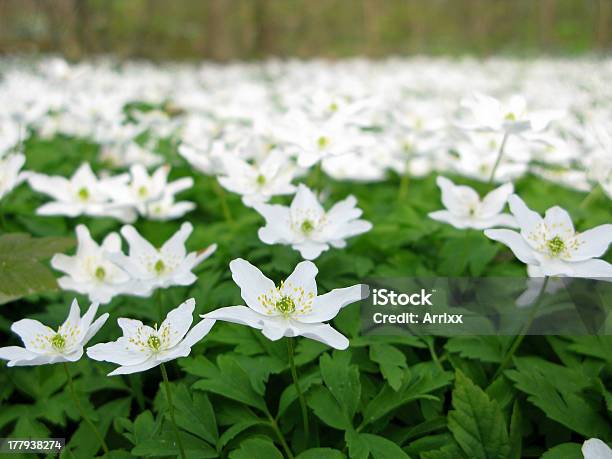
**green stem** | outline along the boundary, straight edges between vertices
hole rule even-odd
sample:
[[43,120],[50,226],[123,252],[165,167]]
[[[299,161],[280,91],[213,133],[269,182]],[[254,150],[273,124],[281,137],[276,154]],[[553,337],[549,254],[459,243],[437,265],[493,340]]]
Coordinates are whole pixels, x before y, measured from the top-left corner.
[[293,459],[294,456],[283,436],[276,421],[272,416],[266,408],[266,414],[268,418],[271,427],[276,434],[280,443],[284,450],[286,455],[289,459]]
[[180,437],[178,428],[176,423],[175,416],[174,408],[171,391],[170,384],[164,363],[161,363],[160,367],[164,383],[168,405],[171,421],[175,435],[181,458],[186,459],[185,451]]
[[293,381],[298,397],[302,413],[303,424],[304,426],[305,444],[308,444],[309,436],[309,423],[307,407],[305,398],[301,390],[298,377],[297,370],[295,365],[294,356],[294,350],[293,345],[292,338],[288,337],[287,341],[289,362]]
[[109,449],[103,437],[96,427],[87,416],[81,405],[79,398],[77,396],[72,377],[68,368],[68,364],[64,362],[63,364],[67,378],[68,383],[73,400],[81,417],[88,425],[92,430],[100,443],[101,446],[105,453],[105,454],[109,454]]
[[444,371],[444,369],[437,354],[435,350],[434,343],[434,339],[432,336],[431,339],[427,340],[426,341],[431,356],[436,365],[440,370]]
[[161,288],[158,288],[155,294],[157,307],[158,319],[160,325],[163,321],[165,317],[164,313],[163,300],[163,292]]
[[601,191],[602,189],[599,183],[597,183],[585,198],[579,205],[580,208],[585,208],[587,207],[601,195]]
[[496,171],[500,163],[503,156],[505,145],[509,136],[510,135],[506,132],[505,132],[499,149],[498,154],[491,173],[488,183],[491,184],[493,183]]
[[222,186],[218,183],[217,179],[213,179],[214,185],[214,190],[220,202],[223,214],[225,219],[228,223],[233,224],[233,218],[229,207],[226,199],[226,195],[224,190]]
[[537,297],[531,309],[527,322],[522,328],[519,335],[516,338],[509,349],[493,377],[492,381],[495,381],[499,377],[510,362],[530,328],[538,310],[549,280],[549,276],[545,276],[543,282]]

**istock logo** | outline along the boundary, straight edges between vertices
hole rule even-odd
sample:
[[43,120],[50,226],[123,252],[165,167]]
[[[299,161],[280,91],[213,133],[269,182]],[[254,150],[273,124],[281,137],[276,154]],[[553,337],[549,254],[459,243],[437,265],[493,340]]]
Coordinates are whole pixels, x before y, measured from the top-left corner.
[[395,306],[399,305],[403,306],[407,305],[424,306],[433,306],[433,305],[430,299],[433,294],[436,290],[427,291],[426,289],[421,289],[420,293],[414,293],[410,294],[406,293],[396,293],[395,291],[381,288],[382,289],[375,289],[372,290],[373,304],[382,306],[391,305]]

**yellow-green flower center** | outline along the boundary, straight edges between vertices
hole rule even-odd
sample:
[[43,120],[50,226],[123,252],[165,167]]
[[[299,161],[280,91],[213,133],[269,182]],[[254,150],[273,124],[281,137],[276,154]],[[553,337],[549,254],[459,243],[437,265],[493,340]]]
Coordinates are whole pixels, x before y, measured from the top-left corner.
[[146,187],[144,186],[140,186],[138,189],[138,193],[139,197],[143,198],[147,196],[148,195],[148,191]]
[[59,351],[63,350],[65,348],[66,342],[64,336],[59,333],[56,333],[51,339],[51,344],[53,348]]
[[85,201],[89,199],[90,195],[90,194],[87,188],[85,187],[81,187],[78,192],[78,196],[81,200]]
[[150,335],[147,341],[147,343],[148,347],[155,351],[159,350],[161,346],[161,341],[158,336],[154,335]]
[[287,296],[283,296],[276,302],[275,306],[277,310],[286,316],[291,314],[295,311],[296,307],[295,303],[292,298]]
[[160,259],[155,263],[154,268],[156,272],[158,275],[162,273],[164,271],[165,267],[165,266],[164,262]]
[[329,110],[332,112],[336,112],[338,109],[338,105],[334,102],[332,102],[329,106]]
[[261,186],[265,184],[266,182],[266,177],[264,176],[265,175],[259,174],[256,179],[257,184]]
[[314,229],[315,228],[313,222],[307,219],[302,222],[301,227],[302,232],[307,235],[311,233]]
[[321,149],[322,149],[326,148],[329,144],[329,140],[327,137],[323,136],[322,136],[318,138],[317,143],[318,147]]
[[558,256],[565,248],[565,243],[559,236],[555,236],[555,237],[547,241],[547,246],[550,252],[553,256]]
[[505,120],[510,121],[516,121],[516,115],[514,113],[510,112],[506,114],[505,119]]
[[98,280],[103,281],[106,275],[106,272],[104,268],[100,266],[95,270],[95,276]]

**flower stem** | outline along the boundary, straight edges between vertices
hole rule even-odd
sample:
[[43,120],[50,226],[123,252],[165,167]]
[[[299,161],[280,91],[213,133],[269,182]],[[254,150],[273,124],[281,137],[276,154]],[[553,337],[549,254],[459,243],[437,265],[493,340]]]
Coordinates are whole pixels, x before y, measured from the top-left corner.
[[155,292],[156,302],[157,306],[158,320],[160,324],[164,319],[163,296],[163,293],[161,288],[157,288],[159,289]]
[[214,185],[214,190],[220,202],[222,210],[225,220],[229,223],[233,223],[233,218],[229,207],[227,203],[225,192],[216,179],[213,179]]
[[509,134],[505,132],[500,146],[496,160],[492,169],[491,175],[489,179],[488,183],[491,184],[493,183],[496,171],[497,170],[503,156],[504,150]]
[[587,207],[600,196],[602,188],[601,187],[599,183],[597,183],[585,198],[579,205],[580,208],[585,208]]
[[289,459],[293,459],[294,456],[287,443],[283,435],[278,426],[277,422],[266,408],[266,414],[268,418],[271,427],[276,434],[280,443],[284,450],[286,455]]
[[68,368],[68,364],[64,362],[63,364],[67,378],[68,383],[73,400],[82,418],[88,425],[92,430],[97,438],[105,454],[109,454],[109,449],[103,437],[96,427],[92,422],[87,416],[83,409],[79,400],[77,396],[72,377]]
[[492,381],[495,381],[501,374],[510,362],[523,340],[532,324],[538,310],[549,280],[547,275],[544,279],[537,297],[533,304],[527,321],[521,330],[519,335],[515,339],[510,348],[504,357],[493,378]]
[[171,391],[170,384],[167,373],[164,363],[161,363],[160,367],[164,383],[168,405],[171,421],[175,435],[181,458],[186,459],[185,451],[180,437],[178,428],[176,423],[175,416],[174,408]]
[[294,351],[292,339],[288,337],[287,341],[289,362],[291,370],[292,377],[294,384],[298,397],[301,408],[304,428],[305,444],[308,444],[309,434],[309,424],[307,407],[305,398],[301,390],[298,377],[294,359]]

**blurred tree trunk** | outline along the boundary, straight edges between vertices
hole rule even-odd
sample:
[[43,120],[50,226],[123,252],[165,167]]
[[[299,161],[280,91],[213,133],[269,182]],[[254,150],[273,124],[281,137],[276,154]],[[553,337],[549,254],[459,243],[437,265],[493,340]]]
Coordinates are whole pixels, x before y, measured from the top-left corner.
[[555,41],[554,36],[554,28],[556,13],[556,0],[540,0],[539,5],[540,6],[539,13],[539,36],[540,46],[545,50],[550,50]]
[[252,43],[250,55],[259,58],[269,56],[275,53],[274,46],[274,33],[272,24],[270,20],[270,7],[269,0],[253,0],[253,6],[254,12],[253,16],[254,20],[254,37]]
[[612,11],[612,0],[599,0],[599,4],[597,32],[597,47],[600,49],[605,49],[609,48],[608,44],[610,16]]

